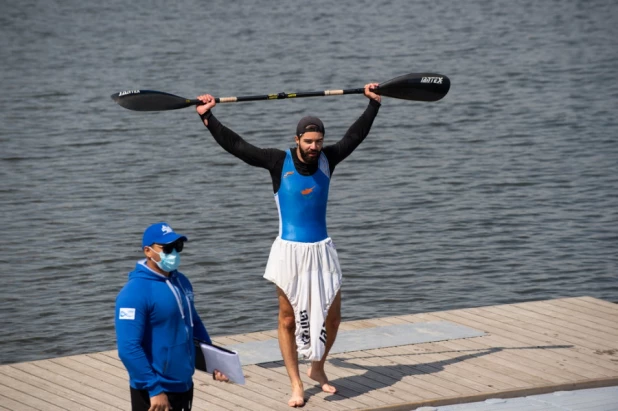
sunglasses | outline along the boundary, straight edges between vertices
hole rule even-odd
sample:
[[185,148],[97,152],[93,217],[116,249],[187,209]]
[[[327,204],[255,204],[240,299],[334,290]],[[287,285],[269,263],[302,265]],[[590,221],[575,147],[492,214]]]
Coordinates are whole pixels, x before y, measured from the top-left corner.
[[173,253],[171,252],[175,249],[179,253],[183,250],[184,246],[184,242],[182,241],[178,241],[168,244],[159,244],[162,248],[163,253],[168,254]]

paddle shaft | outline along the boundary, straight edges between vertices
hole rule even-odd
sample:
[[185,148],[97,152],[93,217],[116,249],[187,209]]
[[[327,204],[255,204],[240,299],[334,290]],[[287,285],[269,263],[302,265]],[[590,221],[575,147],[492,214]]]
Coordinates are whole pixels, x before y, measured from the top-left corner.
[[[277,94],[258,95],[229,97],[221,97],[215,98],[215,103],[228,103],[241,102],[265,100],[276,100],[298,98],[328,96],[351,94],[364,94],[364,88],[357,88],[355,89],[335,90],[331,90],[307,92],[286,93],[282,92]],[[190,100],[190,104],[197,105],[202,104],[202,102],[198,100]]]

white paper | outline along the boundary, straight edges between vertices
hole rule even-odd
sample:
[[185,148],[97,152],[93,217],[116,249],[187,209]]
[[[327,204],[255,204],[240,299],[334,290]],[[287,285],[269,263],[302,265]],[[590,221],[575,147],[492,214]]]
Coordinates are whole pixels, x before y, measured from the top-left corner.
[[246,384],[239,356],[237,352],[223,349],[217,346],[200,343],[200,347],[205,359],[206,367],[208,373],[212,373],[215,369],[225,374],[232,382],[242,385]]

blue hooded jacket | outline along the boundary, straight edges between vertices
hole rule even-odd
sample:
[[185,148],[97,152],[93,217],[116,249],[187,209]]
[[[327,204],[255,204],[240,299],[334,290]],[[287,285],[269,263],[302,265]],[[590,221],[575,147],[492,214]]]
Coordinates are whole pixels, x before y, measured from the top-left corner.
[[116,300],[115,320],[118,354],[129,373],[131,387],[140,390],[147,390],[150,397],[166,392],[184,392],[190,390],[195,366],[195,350],[192,338],[211,343],[208,333],[195,309],[191,283],[181,272],[172,271],[168,278],[150,269],[146,264],[146,260],[141,260],[136,265],[135,270],[129,273],[129,280],[119,293]]

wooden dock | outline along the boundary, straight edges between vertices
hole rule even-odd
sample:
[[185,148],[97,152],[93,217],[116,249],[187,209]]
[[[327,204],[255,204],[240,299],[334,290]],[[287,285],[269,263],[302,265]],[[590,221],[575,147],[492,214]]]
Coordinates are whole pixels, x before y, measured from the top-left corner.
[[[304,410],[413,410],[422,406],[436,406],[478,401],[490,398],[509,398],[557,391],[618,385],[618,305],[590,297],[560,299],[343,322],[340,330],[346,330],[431,321],[446,321],[484,331],[484,336],[336,354],[328,358],[327,374],[339,391],[336,395],[322,393],[305,374],[306,366],[301,363],[301,373],[304,377],[307,403]],[[115,351],[103,352],[0,366],[0,410],[130,410],[128,376]],[[289,381],[282,362],[243,366],[247,383],[243,386],[216,382],[202,372],[195,375],[194,410],[288,410]],[[276,339],[276,330],[215,338],[213,343],[224,346],[241,343]]]

